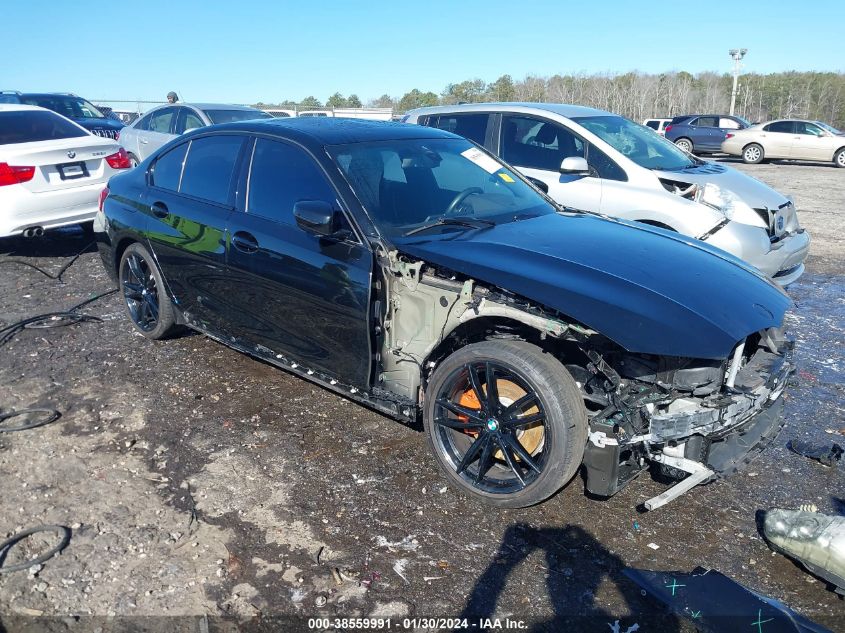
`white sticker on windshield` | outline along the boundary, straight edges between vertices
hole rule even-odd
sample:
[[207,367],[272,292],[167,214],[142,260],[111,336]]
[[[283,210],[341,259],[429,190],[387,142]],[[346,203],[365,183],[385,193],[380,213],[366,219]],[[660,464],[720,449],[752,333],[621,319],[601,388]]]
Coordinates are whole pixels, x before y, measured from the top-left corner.
[[470,148],[460,154],[491,174],[503,169],[502,165],[477,148]]

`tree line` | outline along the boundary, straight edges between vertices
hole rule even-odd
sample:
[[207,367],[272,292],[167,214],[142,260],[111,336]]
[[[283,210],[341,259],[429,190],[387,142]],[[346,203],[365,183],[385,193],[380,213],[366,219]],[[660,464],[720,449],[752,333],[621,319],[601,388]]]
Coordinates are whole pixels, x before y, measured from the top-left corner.
[[[478,78],[449,84],[439,94],[412,89],[400,97],[385,94],[366,103],[370,107],[389,107],[400,113],[422,106],[497,101],[552,102],[583,105],[610,111],[638,121],[653,117],[668,117],[690,113],[727,113],[730,107],[732,76],[727,73],[702,72],[694,75],[684,71],[655,74],[632,72],[621,74],[558,74],[548,77],[528,75],[518,81],[505,74],[490,83]],[[840,128],[845,127],[845,73],[791,71],[767,74],[748,73],[740,76],[734,113],[753,122],[781,118],[804,118],[824,121]],[[354,94],[348,97],[336,92],[326,100],[325,106],[313,95],[298,102],[286,101],[276,104],[258,103],[257,107],[297,107],[301,109],[363,107],[360,98]]]

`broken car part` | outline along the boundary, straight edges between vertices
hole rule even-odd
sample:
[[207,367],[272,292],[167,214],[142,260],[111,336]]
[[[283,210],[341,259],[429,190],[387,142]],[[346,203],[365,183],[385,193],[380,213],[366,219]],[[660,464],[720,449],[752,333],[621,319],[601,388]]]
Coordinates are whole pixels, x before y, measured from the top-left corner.
[[811,459],[829,467],[834,467],[838,465],[842,459],[843,453],[843,449],[837,442],[830,445],[818,445],[800,441],[790,440],[787,444],[787,448],[793,452],[807,458]]
[[[151,339],[165,338],[182,324],[405,422],[422,422],[440,470],[457,489],[481,501],[506,508],[538,504],[566,484],[583,464],[589,492],[610,497],[651,463],[676,464],[696,473],[653,503],[666,502],[694,484],[733,473],[765,447],[783,426],[781,395],[792,370],[792,343],[780,329],[790,298],[752,268],[704,244],[640,224],[634,225],[582,212],[563,212],[512,170],[466,140],[433,128],[338,120],[241,122],[176,139],[138,169],[112,179],[95,226],[102,262],[120,285],[128,315],[137,331]],[[179,178],[167,180],[168,169],[196,171],[198,182],[231,182],[229,190],[180,191]],[[231,172],[231,179],[204,174],[201,148],[212,147]],[[195,205],[195,196],[227,196],[237,213]],[[262,217],[248,191],[269,196],[281,217]],[[291,159],[298,167],[279,176],[278,165]]]
[[812,573],[835,586],[837,593],[845,595],[845,516],[831,516],[802,509],[797,510],[773,509],[765,512],[764,516],[763,535],[774,549],[796,560]]
[[[0,574],[28,569],[33,566],[41,564],[60,552],[66,547],[70,540],[71,534],[71,530],[65,526],[55,525],[42,525],[21,531],[11,537],[0,543]],[[4,562],[12,547],[27,537],[42,532],[53,532],[60,535],[60,539],[59,543],[42,554],[30,560],[20,563],[9,565],[4,565]]]
[[723,633],[727,631],[763,631],[767,633],[830,633],[828,629],[806,618],[779,601],[766,597],[751,590],[719,572],[701,567],[697,567],[689,573],[652,571],[629,568],[622,573],[642,588],[645,594],[664,606],[672,613],[691,621],[697,630],[709,633]]

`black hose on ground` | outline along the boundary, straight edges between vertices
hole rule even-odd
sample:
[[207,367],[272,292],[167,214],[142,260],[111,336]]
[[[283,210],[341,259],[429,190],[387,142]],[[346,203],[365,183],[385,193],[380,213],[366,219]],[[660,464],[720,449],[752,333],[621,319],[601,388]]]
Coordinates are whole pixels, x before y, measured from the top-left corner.
[[38,328],[60,327],[86,321],[103,322],[100,318],[95,316],[76,314],[77,310],[93,302],[117,292],[115,288],[85,300],[64,311],[54,312],[33,316],[0,328],[0,346],[4,345],[14,337],[21,330],[33,327]]
[[59,282],[64,283],[61,278],[62,276],[77,260],[83,254],[92,246],[96,245],[96,241],[95,241],[88,244],[75,255],[54,274],[31,263],[23,260],[15,259],[6,259],[0,260],[0,265],[9,264],[15,264],[25,266],[33,269],[37,271],[51,279],[61,281]]
[[[35,565],[39,565],[52,557],[64,549],[69,542],[71,535],[71,530],[65,526],[55,525],[42,525],[35,527],[26,529],[14,535],[0,544],[0,574],[25,570]],[[25,538],[40,532],[54,532],[62,534],[59,544],[37,557],[25,562],[6,566],[3,563],[10,549],[16,544]]]
[[[44,408],[29,408],[18,410],[11,410],[5,413],[0,413],[0,433],[5,432],[14,432],[26,430],[43,426],[55,421],[61,417],[61,413],[57,410]],[[7,420],[21,416],[29,416],[33,414],[43,414],[43,416],[37,416],[15,426],[4,426],[3,423]]]

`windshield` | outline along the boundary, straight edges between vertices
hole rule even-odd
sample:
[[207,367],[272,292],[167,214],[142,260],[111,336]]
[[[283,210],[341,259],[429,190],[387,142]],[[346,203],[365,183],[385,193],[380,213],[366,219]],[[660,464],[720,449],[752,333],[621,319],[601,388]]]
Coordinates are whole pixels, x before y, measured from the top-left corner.
[[369,143],[359,143],[329,147],[330,152],[351,187],[381,232],[390,237],[400,236],[428,224],[442,222],[424,234],[429,236],[460,231],[554,213],[557,209],[502,164],[464,139],[404,139]]
[[620,116],[610,115],[608,116],[573,117],[573,120],[606,142],[618,151],[637,164],[648,169],[675,171],[698,165],[699,163],[663,137],[656,135],[646,127],[634,123]]
[[259,110],[236,110],[205,110],[205,113],[213,124],[245,121],[246,120],[274,118],[269,114]]
[[40,95],[42,96],[25,97],[21,98],[21,102],[25,104],[38,106],[49,109],[71,119],[88,118],[106,118],[104,114],[98,110],[95,106],[86,100],[79,97],[60,95]]
[[830,133],[838,135],[843,133],[841,131],[828,124],[819,121],[815,121],[814,123]]

